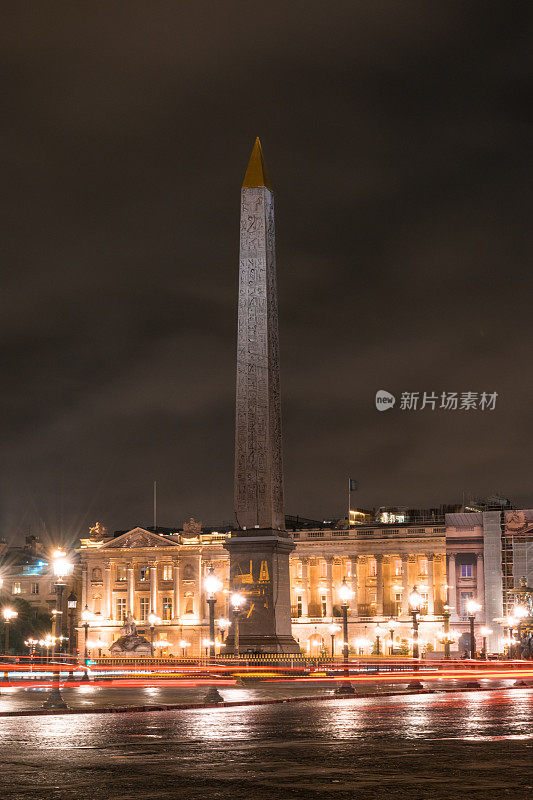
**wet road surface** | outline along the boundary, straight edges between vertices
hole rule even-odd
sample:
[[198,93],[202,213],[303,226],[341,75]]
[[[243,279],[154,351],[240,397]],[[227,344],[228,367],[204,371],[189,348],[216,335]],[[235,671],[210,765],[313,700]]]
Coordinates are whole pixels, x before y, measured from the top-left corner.
[[0,797],[15,800],[30,798],[58,800],[132,800],[208,798],[214,800],[308,798],[433,800],[463,797],[485,800],[505,797],[533,800],[533,691],[515,689],[507,691],[420,695],[386,698],[315,701],[282,705],[118,715],[81,715],[0,719],[0,742],[2,761]]

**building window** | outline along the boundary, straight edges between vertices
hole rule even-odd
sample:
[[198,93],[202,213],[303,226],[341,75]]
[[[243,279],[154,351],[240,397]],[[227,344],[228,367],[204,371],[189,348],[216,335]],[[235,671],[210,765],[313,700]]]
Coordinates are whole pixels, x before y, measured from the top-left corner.
[[321,563],[320,570],[320,574],[323,579],[327,576],[327,565],[325,560],[322,560]]
[[320,610],[322,614],[323,618],[327,616],[328,610],[327,595],[321,593],[320,598]]
[[395,562],[395,576],[399,576],[398,577],[402,575],[402,562],[399,558]]
[[116,572],[116,578],[117,582],[125,582],[127,578],[127,570],[126,566],[122,565],[117,565]]
[[395,592],[395,602],[401,604],[402,600],[402,594],[401,592],[397,592],[396,594]]
[[302,562],[297,562],[297,578],[302,578]]
[[370,565],[370,576],[374,578],[377,574],[377,563],[375,560],[371,560]]
[[172,564],[168,563],[164,563],[162,567],[162,580],[165,581],[171,581],[172,579]]
[[427,614],[428,612],[428,596],[429,598],[428,592],[421,591],[420,594],[422,601],[420,610],[422,614]]
[[351,578],[352,576],[352,561],[350,560],[346,560],[345,574],[347,578]]
[[21,583],[19,582],[14,582],[12,585],[12,593],[13,595],[17,594],[21,594]]
[[39,583],[34,582],[36,583],[31,583],[31,587],[30,590],[32,595],[38,595],[39,593]]
[[141,581],[145,581],[149,580],[149,567],[143,564],[140,568],[140,573],[139,571]]
[[173,611],[172,607],[173,605],[171,597],[162,597],[162,612],[163,612],[162,616],[163,620],[168,621],[172,620],[172,611]]
[[302,595],[297,595],[297,617],[301,617],[302,615],[303,610],[302,601]]
[[140,612],[139,618],[140,622],[146,622],[149,611],[149,598],[140,598],[139,604]]
[[428,563],[427,559],[423,558],[421,558],[419,562],[419,574],[422,575],[427,575],[428,573]]
[[116,603],[116,620],[123,622],[126,618],[126,598],[117,598]]
[[193,593],[188,591],[185,595],[185,614],[193,614],[194,612],[193,597]]
[[473,592],[461,592],[460,596],[460,600],[461,616],[466,617],[468,616],[468,612],[466,607],[469,601],[473,599]]
[[462,564],[461,567],[461,578],[473,578],[472,564]]
[[102,581],[102,572],[101,568],[97,567],[96,567],[92,569],[91,576],[91,580],[94,582],[98,582]]

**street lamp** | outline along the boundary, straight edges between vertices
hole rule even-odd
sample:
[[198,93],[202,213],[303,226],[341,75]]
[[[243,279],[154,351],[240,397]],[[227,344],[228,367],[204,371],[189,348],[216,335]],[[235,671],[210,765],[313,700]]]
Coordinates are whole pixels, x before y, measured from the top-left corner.
[[331,623],[328,628],[331,638],[331,653],[332,661],[334,658],[334,652],[335,634],[341,630],[340,626],[334,623]]
[[449,635],[450,631],[450,619],[452,607],[448,605],[444,605],[443,612],[443,633],[444,653],[444,659],[449,660],[450,658],[450,643],[455,640],[451,640]]
[[419,659],[418,631],[418,627],[419,623],[418,618],[422,603],[422,598],[418,591],[416,586],[414,586],[412,591],[409,596],[409,609],[412,619],[413,641],[413,659]]
[[378,624],[375,629],[376,641],[376,655],[381,656],[380,645],[380,639],[384,638],[387,632],[385,628]]
[[17,611],[9,607],[5,607],[2,611],[3,616],[5,625],[4,624],[5,636],[5,645],[4,650],[6,656],[9,652],[9,625],[12,619],[16,618],[18,615]]
[[52,565],[54,574],[56,578],[55,584],[57,596],[57,601],[55,619],[55,634],[60,647],[60,637],[62,633],[62,597],[65,584],[64,578],[72,572],[72,565],[66,556],[66,552],[58,548],[52,555]]
[[487,660],[487,637],[493,633],[493,630],[483,625],[480,630],[482,637],[482,655],[484,660]]
[[75,613],[77,606],[77,596],[72,590],[67,599],[67,603],[69,618],[69,641],[70,651],[72,655],[75,655],[76,648],[74,622],[75,624]]
[[179,645],[182,651],[182,656],[184,659],[185,655],[185,652],[186,648],[190,646],[190,642],[187,641],[182,639],[181,641],[180,639]]
[[209,610],[209,655],[212,660],[215,656],[215,626],[214,611],[216,600],[216,592],[220,591],[223,585],[214,573],[214,569],[211,565],[204,580],[204,587],[207,593],[208,593],[207,602]]
[[470,626],[470,656],[473,661],[476,657],[476,647],[474,623],[475,623],[475,615],[477,611],[481,610],[482,606],[474,600],[469,600],[466,605]]
[[390,649],[390,656],[394,655],[394,632],[399,625],[398,621],[392,618],[385,624],[389,631],[390,635],[391,642]]
[[206,658],[208,658],[211,648],[213,648],[214,650],[215,641],[208,638],[204,638],[203,641],[203,645],[205,648],[205,652]]
[[234,620],[234,655],[237,659],[239,656],[239,622],[241,609],[245,601],[245,596],[238,592],[232,592],[230,599],[232,607]]
[[349,669],[348,664],[349,654],[348,631],[348,621],[347,616],[349,601],[355,594],[346,582],[346,577],[343,577],[342,583],[338,593],[341,600],[341,605],[343,624],[343,650],[344,672],[344,681],[339,685],[335,691],[339,694],[352,694],[356,691],[349,682]]
[[85,666],[87,666],[88,652],[88,647],[87,642],[88,638],[88,634],[90,622],[93,618],[93,614],[89,610],[87,603],[81,615],[83,623],[84,631],[84,656]]
[[150,638],[151,658],[155,657],[154,656],[154,626],[160,622],[160,618],[151,610],[147,618],[148,623],[150,627]]
[[231,621],[228,619],[223,617],[219,619],[218,618],[217,623],[218,627],[221,633],[221,642],[224,643],[225,636],[227,631],[231,625]]

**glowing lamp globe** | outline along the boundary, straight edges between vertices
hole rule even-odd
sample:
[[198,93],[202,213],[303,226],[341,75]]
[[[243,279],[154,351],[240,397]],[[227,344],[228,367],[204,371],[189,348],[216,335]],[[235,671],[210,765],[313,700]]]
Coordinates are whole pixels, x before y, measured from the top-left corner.
[[245,601],[245,597],[241,594],[237,592],[233,592],[230,599],[233,609],[237,610],[243,605]]
[[422,596],[418,593],[416,585],[409,596],[409,605],[412,611],[419,611],[421,607],[422,603]]
[[204,587],[207,593],[212,596],[216,594],[222,588],[223,584],[217,577],[214,573],[213,567],[210,570],[206,576],[204,580]]
[[344,577],[338,593],[341,600],[344,605],[347,605],[350,599],[354,596],[354,592],[351,589],[347,584]]
[[469,600],[466,605],[466,609],[468,614],[473,616],[478,611],[482,608],[482,606],[474,600]]

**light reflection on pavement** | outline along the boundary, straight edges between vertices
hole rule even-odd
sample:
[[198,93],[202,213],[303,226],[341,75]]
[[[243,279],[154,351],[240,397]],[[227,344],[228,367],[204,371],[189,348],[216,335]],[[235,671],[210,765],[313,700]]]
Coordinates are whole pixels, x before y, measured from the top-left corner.
[[2,799],[51,798],[55,800],[132,800],[208,798],[215,800],[309,798],[413,800],[440,800],[465,796],[478,800],[508,797],[523,800],[533,799],[533,690],[516,689],[507,691],[383,697],[150,713],[75,715],[0,719],[3,790]]

